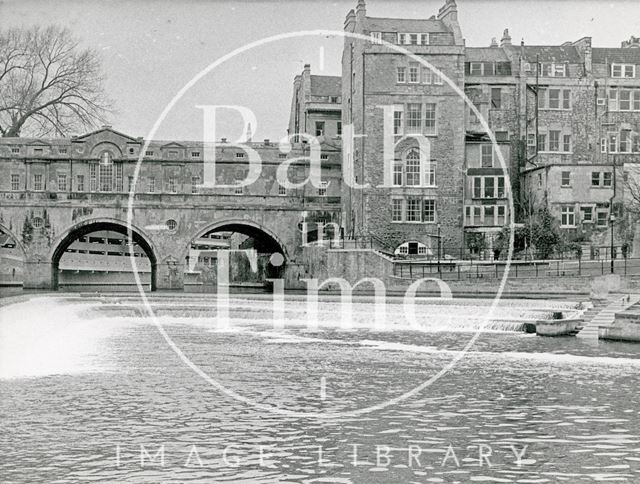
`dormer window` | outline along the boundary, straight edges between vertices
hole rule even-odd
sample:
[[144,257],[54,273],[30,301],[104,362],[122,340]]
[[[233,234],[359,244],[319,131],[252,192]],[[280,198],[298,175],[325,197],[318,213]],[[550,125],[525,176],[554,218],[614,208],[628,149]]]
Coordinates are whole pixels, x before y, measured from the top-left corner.
[[636,66],[632,64],[615,64],[615,63],[611,65],[611,77],[618,78],[635,78],[635,70]]
[[382,44],[382,33],[380,32],[371,32],[371,42],[374,44]]
[[429,45],[429,33],[398,33],[397,42],[401,45]]

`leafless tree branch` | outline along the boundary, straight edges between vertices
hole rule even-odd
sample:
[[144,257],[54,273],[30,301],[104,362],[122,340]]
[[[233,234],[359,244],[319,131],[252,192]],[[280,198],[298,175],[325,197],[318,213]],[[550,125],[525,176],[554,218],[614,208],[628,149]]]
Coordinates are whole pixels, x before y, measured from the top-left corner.
[[111,103],[104,92],[101,62],[97,53],[91,49],[82,49],[68,30],[53,25],[45,28],[15,29],[0,32],[0,135],[7,137],[26,135],[40,136],[46,134],[65,135],[75,131],[91,128],[104,122],[111,111]]

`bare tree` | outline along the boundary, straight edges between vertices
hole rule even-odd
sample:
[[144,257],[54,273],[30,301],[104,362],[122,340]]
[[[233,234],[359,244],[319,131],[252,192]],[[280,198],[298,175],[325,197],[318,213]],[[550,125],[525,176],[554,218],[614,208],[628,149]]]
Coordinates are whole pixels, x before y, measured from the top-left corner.
[[0,134],[4,137],[13,137],[28,134],[34,136],[63,135],[103,123],[110,110],[110,103],[104,92],[101,62],[97,53],[91,49],[82,49],[68,30],[57,26],[50,26],[45,28],[15,29],[0,31]]

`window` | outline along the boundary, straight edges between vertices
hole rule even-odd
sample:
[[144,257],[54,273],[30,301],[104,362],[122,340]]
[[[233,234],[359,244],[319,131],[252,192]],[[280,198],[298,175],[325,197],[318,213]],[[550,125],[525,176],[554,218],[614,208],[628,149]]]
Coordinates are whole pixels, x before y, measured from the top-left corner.
[[404,67],[397,67],[397,83],[406,83],[406,68]]
[[113,189],[113,164],[109,163],[105,164],[101,162],[99,165],[99,188],[101,192],[111,192]]
[[571,135],[569,134],[564,134],[563,137],[563,151],[568,153],[572,151],[571,148]]
[[618,150],[617,138],[617,134],[615,133],[609,133],[608,140],[609,138],[608,147],[609,153],[616,153]]
[[65,147],[59,147],[58,150],[59,154],[67,154],[67,148]]
[[14,191],[18,191],[20,188],[20,175],[18,174],[12,174],[11,177],[11,190]]
[[197,194],[199,193],[200,181],[200,177],[198,176],[192,176],[191,179],[191,193],[193,194]]
[[481,76],[482,74],[482,63],[479,63],[471,62],[469,67],[469,71],[470,75],[474,76]]
[[490,144],[482,144],[481,147],[481,166],[484,168],[493,168],[493,146]]
[[419,45],[420,41],[420,37],[419,34],[411,33],[412,34],[408,34],[409,44],[412,45]]
[[18,147],[12,147],[11,149],[11,153],[16,154],[20,153],[20,148]]
[[495,109],[501,109],[502,107],[501,96],[501,88],[491,88],[491,107]]
[[132,176],[128,176],[127,179],[128,182],[127,187],[127,192],[131,193],[134,189],[134,177]]
[[501,205],[497,207],[497,218],[496,225],[504,225],[506,222],[506,216],[505,218],[506,211],[506,207]]
[[560,131],[551,130],[553,131],[549,131],[549,151],[559,151],[560,149]]
[[337,135],[340,136],[342,135],[342,123],[343,122],[339,121],[337,123]]
[[615,63],[611,65],[611,77],[618,78],[635,78],[635,65],[631,64],[615,64]]
[[593,207],[588,206],[590,207],[581,207],[580,209],[582,213],[582,222],[585,223],[589,223],[593,222]]
[[561,174],[561,186],[564,187],[570,187],[571,185],[571,173],[568,171],[562,171]]
[[407,42],[407,35],[404,33],[398,33],[398,39],[397,37],[398,44],[406,44]]
[[610,111],[617,111],[618,109],[618,90],[616,89],[610,89],[609,92],[608,102],[609,106],[608,107]]
[[170,193],[177,193],[177,190],[176,181],[175,177],[172,176],[168,178],[167,183],[167,191]]
[[427,168],[428,166],[427,177],[428,177],[427,184],[429,186],[436,186],[436,162],[432,160],[428,161]]
[[43,190],[43,176],[40,174],[35,174],[33,180],[33,188],[35,191],[39,191]]
[[287,157],[288,156],[284,153],[280,153],[278,157],[280,158],[278,159],[286,159]]
[[427,33],[422,33],[421,36],[421,44],[424,45],[429,45],[430,41],[429,34]]
[[425,106],[425,134],[436,134],[436,103],[427,103]]
[[422,82],[425,84],[432,84],[433,82],[433,73],[430,68],[424,67],[423,67],[422,71],[422,75],[423,77]]
[[495,189],[494,178],[492,177],[484,177],[484,198],[493,198],[495,195]]
[[65,174],[59,174],[58,177],[58,191],[67,191],[67,175]]
[[380,32],[371,32],[370,37],[371,35],[371,42],[374,44],[382,44],[382,33]]
[[498,176],[497,179],[497,197],[502,199],[505,195],[505,178],[502,176]]
[[281,196],[286,196],[287,194],[287,190],[285,186],[279,185],[278,190],[278,195]]
[[131,155],[135,154],[135,149],[132,147],[131,146],[128,150],[128,153]]
[[494,206],[485,206],[484,209],[484,225],[494,225],[495,223],[494,217],[495,211]]
[[200,151],[191,151],[191,156],[192,158],[196,158],[200,157]]
[[414,197],[410,197],[405,201],[407,202],[406,207],[406,221],[411,222],[417,222],[421,221],[421,199]]
[[245,153],[243,152],[236,152],[235,154],[235,158],[243,158],[245,157]]
[[76,180],[76,190],[80,192],[81,192],[85,190],[84,181],[84,175],[77,175]]
[[33,228],[37,229],[41,229],[44,225],[44,220],[40,217],[34,217],[31,222],[32,222],[32,224]]
[[148,150],[146,151],[145,152],[145,156],[152,156],[154,155],[154,151],[152,150]]
[[115,167],[115,191],[118,192],[122,192],[123,190],[123,167],[122,163],[118,163],[114,165]]
[[573,206],[563,206],[561,210],[561,225],[567,227],[575,227],[575,210]]
[[548,105],[549,109],[560,109],[560,102],[561,90],[559,89],[549,89],[548,92]]
[[177,227],[177,223],[175,220],[171,219],[169,219],[168,221],[167,219],[165,226],[166,224],[167,229],[171,231],[175,230]]
[[393,123],[394,131],[394,135],[402,134],[403,128],[403,114],[402,110],[400,110],[396,109],[395,111],[394,109],[394,125]]
[[608,187],[612,186],[612,172],[603,172],[603,186]]
[[89,166],[90,189],[90,191],[97,191],[97,164],[92,163]]
[[328,160],[328,154],[321,154],[320,157],[321,160]]
[[323,121],[316,121],[315,124],[315,136],[324,136],[325,128],[325,122]]
[[318,188],[318,196],[323,196],[323,197],[327,195],[327,191],[328,183],[327,181],[322,181],[321,180],[320,185]]
[[473,197],[476,198],[481,198],[482,196],[482,177],[474,177],[473,180]]
[[597,220],[596,222],[598,226],[606,226],[608,221],[608,213],[604,211],[598,211],[597,214]]
[[620,111],[630,111],[632,106],[631,99],[632,95],[632,91],[627,89],[620,89],[619,92],[618,102],[618,106]]
[[406,157],[406,185],[411,186],[420,186],[420,154],[418,150],[411,150]]
[[600,172],[592,172],[591,186],[593,187],[600,186]]
[[43,149],[41,148],[35,148],[34,150],[34,154],[43,154]]
[[399,222],[397,221],[402,221],[403,217],[402,209],[403,207],[403,201],[402,199],[394,198],[396,199],[392,199],[392,221]]
[[538,144],[537,149],[540,153],[540,151],[545,151],[546,147],[546,134],[539,134],[538,137]]
[[436,200],[432,199],[423,199],[423,222],[431,223],[435,223],[436,219]]
[[148,180],[148,184],[147,189],[148,193],[154,193],[155,191],[155,181],[156,181],[154,177],[149,177]]
[[619,153],[627,153],[631,152],[631,131],[627,130],[623,130],[620,132],[619,149]]
[[403,182],[403,168],[402,163],[398,162],[396,162],[393,167],[393,185],[396,186],[402,186]]
[[411,83],[419,83],[420,79],[420,72],[419,65],[416,63],[411,63],[409,67],[409,71],[408,82]]
[[527,151],[529,156],[532,156],[536,154],[536,138],[534,133],[529,133],[527,136]]
[[421,133],[421,104],[412,103],[407,105],[407,120],[406,118],[407,131],[410,133]]
[[234,188],[234,194],[239,195],[243,195],[244,193],[244,186],[241,186],[239,185]]

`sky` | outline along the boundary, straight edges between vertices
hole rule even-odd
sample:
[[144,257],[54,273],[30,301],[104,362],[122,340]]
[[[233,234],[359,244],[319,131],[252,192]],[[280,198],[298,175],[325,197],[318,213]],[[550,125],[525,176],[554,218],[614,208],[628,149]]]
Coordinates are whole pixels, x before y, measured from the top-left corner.
[[[67,27],[87,46],[98,51],[103,61],[107,94],[113,101],[115,109],[110,121],[114,129],[136,137],[147,137],[163,110],[179,91],[203,69],[235,49],[273,35],[315,29],[342,30],[346,12],[355,7],[356,1],[286,0],[271,1],[173,0],[0,0],[0,29],[22,26],[56,24]],[[202,140],[202,111],[195,106],[209,104],[247,106],[256,114],[257,126],[253,127],[254,140],[279,139],[286,134],[290,108],[293,78],[309,62],[314,74],[339,75],[343,40],[337,37],[308,36],[276,41],[245,51],[217,67],[190,88],[159,125],[155,139]],[[617,47],[632,35],[640,36],[640,0],[604,1],[458,0],[459,20],[467,46],[489,46],[492,36],[500,40],[504,28],[509,28],[514,44],[523,39],[528,45],[557,44],[591,35],[596,47]],[[367,0],[367,15],[382,17],[426,18],[435,15],[445,0]],[[226,110],[219,120],[217,137],[237,138],[243,130],[240,115]]]

